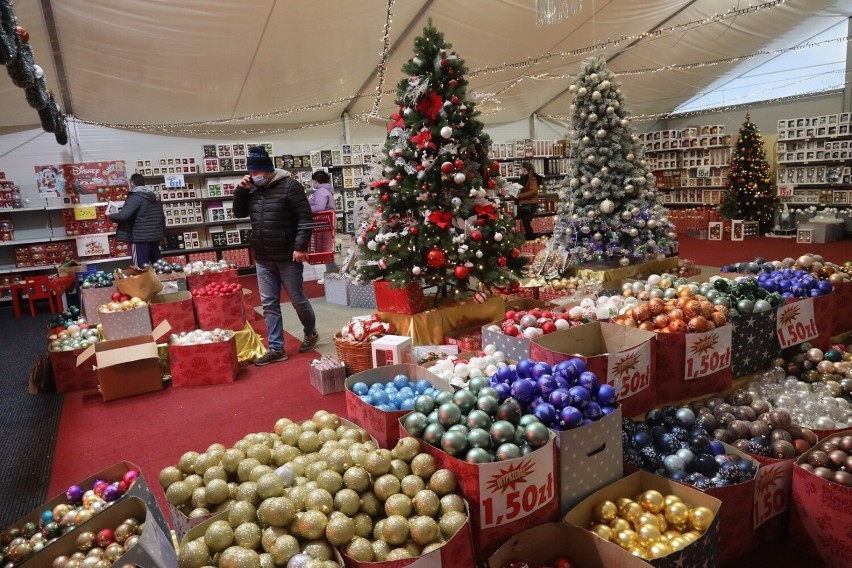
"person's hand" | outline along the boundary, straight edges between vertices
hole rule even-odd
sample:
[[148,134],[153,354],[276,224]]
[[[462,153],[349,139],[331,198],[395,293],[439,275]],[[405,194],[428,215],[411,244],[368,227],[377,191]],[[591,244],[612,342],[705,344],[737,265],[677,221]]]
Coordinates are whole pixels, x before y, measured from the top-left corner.
[[247,174],[240,180],[238,186],[245,189],[251,189],[253,186],[251,178],[251,176]]
[[296,262],[305,262],[307,259],[307,253],[302,251],[294,251],[293,256],[293,261]]

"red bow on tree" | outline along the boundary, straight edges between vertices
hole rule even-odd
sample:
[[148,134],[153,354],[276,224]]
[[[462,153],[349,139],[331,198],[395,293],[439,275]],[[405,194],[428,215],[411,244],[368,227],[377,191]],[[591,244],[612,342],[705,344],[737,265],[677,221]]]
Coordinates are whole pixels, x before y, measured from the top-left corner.
[[403,118],[399,113],[394,113],[391,118],[392,119],[387,128],[388,133],[396,127],[405,128],[405,123]]
[[428,217],[428,221],[434,224],[443,229],[446,229],[451,226],[453,217],[452,213],[446,212],[436,211],[431,213]]
[[410,138],[411,141],[416,143],[418,148],[423,148],[431,139],[431,134],[428,129],[423,128],[420,133]]
[[370,186],[370,187],[374,189],[382,186],[388,184],[389,180],[383,179],[378,179],[380,180],[373,181]]
[[425,116],[431,121],[433,121],[437,118],[438,114],[443,107],[443,98],[438,93],[434,93],[423,97],[418,103],[416,107],[419,112]]
[[497,218],[497,213],[495,208],[493,204],[488,204],[484,206],[479,205],[475,206],[475,210],[476,214],[480,217],[486,217],[493,220]]

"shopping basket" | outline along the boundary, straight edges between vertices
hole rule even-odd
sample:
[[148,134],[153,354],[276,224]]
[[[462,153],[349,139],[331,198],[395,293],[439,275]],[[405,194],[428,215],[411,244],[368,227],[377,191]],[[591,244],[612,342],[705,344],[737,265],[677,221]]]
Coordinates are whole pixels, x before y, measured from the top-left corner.
[[[325,211],[318,211],[313,213],[313,222],[307,225],[312,231],[307,257],[307,262],[312,265],[329,263],[334,260],[335,248],[335,213],[332,209]],[[300,225],[301,228],[306,225]]]

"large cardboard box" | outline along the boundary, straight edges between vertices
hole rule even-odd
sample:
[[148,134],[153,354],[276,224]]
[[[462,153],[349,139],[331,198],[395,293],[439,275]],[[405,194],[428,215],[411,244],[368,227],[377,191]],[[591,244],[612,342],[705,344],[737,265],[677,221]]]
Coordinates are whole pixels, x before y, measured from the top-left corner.
[[542,336],[532,341],[530,349],[530,358],[537,361],[544,361],[553,365],[577,356],[584,359],[589,371],[594,372],[601,381],[614,386],[624,416],[636,416],[654,408],[656,400],[656,360],[657,338],[655,333],[610,323],[593,322]]
[[109,340],[113,340],[152,334],[152,325],[150,311],[148,306],[143,306],[124,311],[112,312],[104,312],[100,313],[101,323],[105,337]]
[[648,564],[617,545],[599,538],[589,531],[579,527],[561,522],[543,524],[524,531],[510,537],[488,560],[488,568],[502,568],[511,560],[518,559],[526,562],[531,566],[546,566],[553,565],[553,559],[560,556],[568,558],[576,568],[647,568]]
[[648,562],[657,568],[695,568],[720,565],[719,555],[720,549],[720,516],[721,502],[713,497],[687,486],[650,473],[640,471],[623,478],[605,487],[584,500],[565,515],[563,521],[585,529],[594,518],[593,512],[596,505],[605,500],[615,501],[623,497],[631,498],[647,490],[656,490],[664,494],[676,494],[690,507],[703,506],[708,508],[716,515],[709,529],[696,541],[678,552]]
[[679,334],[678,333],[658,334],[656,352],[656,404],[661,405],[670,402],[699,397],[728,389],[732,384],[732,327],[730,323],[707,332]]
[[[468,501],[475,555],[478,562],[485,562],[510,536],[531,527],[556,520],[559,506],[556,469],[557,451],[553,435],[547,444],[525,456],[516,459],[484,464],[471,464],[456,458],[422,440],[418,440],[422,451],[428,453],[434,457],[439,468],[445,468],[456,474],[461,494]],[[400,423],[400,431],[405,432]]]
[[171,333],[191,332],[197,329],[192,293],[185,291],[162,293],[155,296],[149,301],[150,316],[152,326],[156,327],[164,321],[168,321],[171,328]]
[[128,549],[113,565],[126,566],[177,567],[178,563],[177,553],[170,539],[170,532],[162,529],[157,522],[148,522],[155,519],[149,505],[137,497],[129,497],[111,506],[62,537],[41,552],[22,564],[32,568],[50,568],[54,565],[53,560],[59,556],[69,556],[77,551],[77,537],[84,531],[96,534],[105,529],[115,530],[126,518],[134,518],[142,524],[143,531],[136,545]]
[[170,371],[174,388],[189,386],[211,385],[233,383],[239,371],[239,365],[237,357],[236,339],[233,335],[228,341],[189,345],[179,345],[170,343],[168,347]]
[[57,392],[63,393],[69,391],[93,388],[97,387],[98,383],[97,375],[94,369],[90,366],[77,366],[76,362],[77,358],[84,350],[79,349],[71,351],[60,351],[58,352],[50,351],[48,355],[50,360]]
[[75,275],[80,272],[86,272],[87,268],[86,264],[81,264],[76,261],[72,260],[61,265],[57,266],[57,272],[58,276]]
[[187,275],[186,280],[189,291],[197,290],[211,283],[228,283],[239,284],[239,279],[237,270],[228,270],[220,272],[210,272],[199,275]]
[[764,371],[769,367],[772,360],[780,354],[780,348],[776,332],[776,324],[777,310],[773,309],[760,313],[744,314],[731,318],[732,340],[732,377],[740,377],[753,373]]
[[211,330],[218,328],[236,331],[243,329],[245,322],[245,316],[243,308],[243,299],[241,293],[234,293],[221,296],[194,296],[193,299],[197,321],[200,329]]
[[[508,358],[518,360],[530,357],[531,341],[524,338],[519,338],[505,334],[499,329],[503,321],[498,321],[482,326],[482,346],[492,344]],[[491,327],[495,325],[497,329]]]
[[[776,321],[778,341],[781,349],[807,342],[819,349],[826,350],[830,348],[834,316],[832,312],[835,308],[835,293],[813,298],[789,298],[787,303],[778,308],[778,313]],[[849,306],[842,306],[838,308],[849,311]]]
[[159,292],[162,294],[188,290],[187,281],[187,275],[183,272],[173,272],[168,274],[161,274],[157,275],[164,288]]
[[834,305],[832,310],[831,335],[835,336],[852,330],[852,309],[849,308],[852,306],[852,282],[843,282],[835,285],[831,295],[834,297]]
[[100,391],[104,401],[112,400],[159,390],[163,388],[156,342],[170,330],[167,322],[163,322],[151,334],[115,340],[110,340],[98,343],[86,349],[77,359],[77,365],[85,364],[90,357],[94,356]]
[[359,382],[363,382],[369,386],[376,382],[384,384],[390,382],[397,374],[406,374],[412,382],[423,379],[428,381],[436,388],[443,391],[453,392],[451,385],[422,367],[411,364],[402,364],[385,366],[351,375],[345,380],[345,398],[348,418],[371,434],[382,448],[393,448],[400,437],[399,419],[411,411],[400,411],[386,412],[364,402],[351,390],[353,385]]
[[247,288],[243,288],[243,295],[242,300],[245,320],[249,322],[258,321],[262,319],[262,315],[255,309],[255,305],[254,292]]
[[101,314],[97,309],[102,305],[112,302],[112,296],[119,290],[114,286],[98,288],[80,288],[80,298],[82,311],[85,318],[89,325],[92,326],[102,323]]

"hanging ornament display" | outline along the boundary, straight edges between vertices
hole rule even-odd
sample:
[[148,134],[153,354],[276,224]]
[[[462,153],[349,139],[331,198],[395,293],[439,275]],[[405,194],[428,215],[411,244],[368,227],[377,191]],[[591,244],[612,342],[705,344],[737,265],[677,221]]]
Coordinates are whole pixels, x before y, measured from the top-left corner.
[[436,248],[432,248],[427,254],[426,259],[427,265],[431,268],[439,268],[443,267],[446,263],[447,258],[446,254],[443,250]]
[[457,279],[462,280],[468,278],[470,271],[466,266],[460,265],[455,267],[454,271],[454,275]]
[[604,199],[599,206],[601,213],[609,214],[613,212],[615,208],[614,202],[609,199]]

